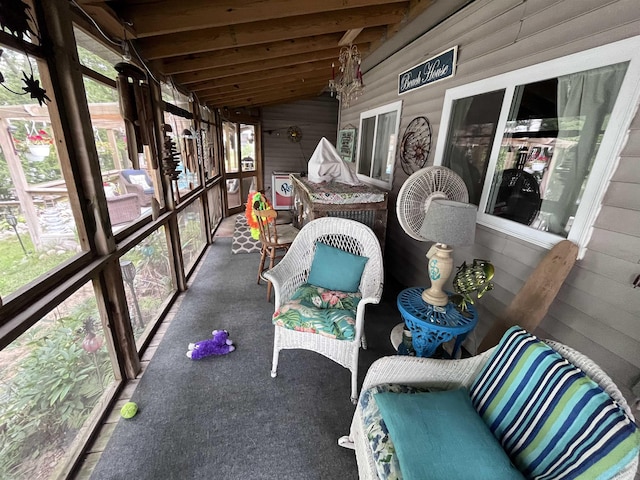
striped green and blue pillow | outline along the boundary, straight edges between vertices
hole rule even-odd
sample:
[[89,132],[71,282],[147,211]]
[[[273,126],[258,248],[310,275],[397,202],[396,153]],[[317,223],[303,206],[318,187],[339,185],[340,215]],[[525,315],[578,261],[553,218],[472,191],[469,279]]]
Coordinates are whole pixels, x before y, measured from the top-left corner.
[[619,405],[596,383],[543,342],[519,327],[512,327],[503,337],[500,343],[472,386],[470,392],[472,403],[517,467],[528,478],[545,479],[568,478],[609,478],[631,461],[638,453],[640,446],[640,434],[636,425]]

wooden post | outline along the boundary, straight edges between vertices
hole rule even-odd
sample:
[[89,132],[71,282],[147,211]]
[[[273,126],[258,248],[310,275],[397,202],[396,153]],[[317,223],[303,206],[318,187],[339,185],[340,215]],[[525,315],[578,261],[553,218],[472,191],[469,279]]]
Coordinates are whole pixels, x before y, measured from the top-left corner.
[[9,125],[5,118],[0,118],[0,147],[5,157],[17,197],[25,217],[30,236],[35,248],[39,249],[41,245],[41,231],[34,203],[32,197],[27,191],[28,184],[24,173],[20,159],[14,150],[13,142],[9,133]]
[[517,325],[532,333],[543,319],[556,296],[566,277],[571,270],[576,260],[578,252],[578,246],[568,240],[562,240],[551,249],[541,261],[507,308],[495,321],[480,345],[477,353],[481,353],[496,345],[508,328]]

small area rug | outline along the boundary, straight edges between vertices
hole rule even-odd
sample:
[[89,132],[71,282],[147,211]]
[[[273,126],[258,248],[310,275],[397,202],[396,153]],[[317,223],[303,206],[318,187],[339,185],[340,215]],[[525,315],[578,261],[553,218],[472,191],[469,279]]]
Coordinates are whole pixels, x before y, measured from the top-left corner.
[[239,214],[236,216],[236,220],[232,243],[232,254],[247,253],[253,253],[260,252],[261,248],[260,241],[252,238],[250,230],[246,218],[244,214]]

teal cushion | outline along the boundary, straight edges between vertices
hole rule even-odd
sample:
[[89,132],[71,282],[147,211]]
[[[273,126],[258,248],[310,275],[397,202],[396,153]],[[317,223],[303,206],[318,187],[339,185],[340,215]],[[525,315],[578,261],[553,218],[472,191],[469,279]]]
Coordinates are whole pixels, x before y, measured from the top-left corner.
[[474,409],[465,389],[445,391],[409,394],[385,392],[376,394],[375,398],[396,450],[403,480],[427,480],[431,479],[464,480],[511,480],[524,478],[512,464],[496,439]]
[[519,327],[512,327],[504,336],[472,386],[470,392],[472,403],[519,469],[529,478],[578,478],[591,479],[610,478],[638,455],[640,440],[638,428],[625,412],[601,387],[545,343]]
[[368,258],[353,254],[317,241],[314,257],[307,282],[313,285],[330,290],[335,290],[343,292],[354,292],[358,291],[361,277],[368,259]]

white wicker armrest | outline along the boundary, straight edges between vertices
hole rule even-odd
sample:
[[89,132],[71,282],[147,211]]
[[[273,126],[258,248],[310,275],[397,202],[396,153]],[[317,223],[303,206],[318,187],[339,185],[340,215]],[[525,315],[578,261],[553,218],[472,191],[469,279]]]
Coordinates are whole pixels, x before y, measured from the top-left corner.
[[369,369],[364,380],[362,391],[376,385],[388,383],[394,383],[417,386],[450,389],[461,387],[469,387],[494,349],[491,349],[477,356],[460,360],[442,360],[426,358],[405,356],[394,356],[384,357],[374,362]]

